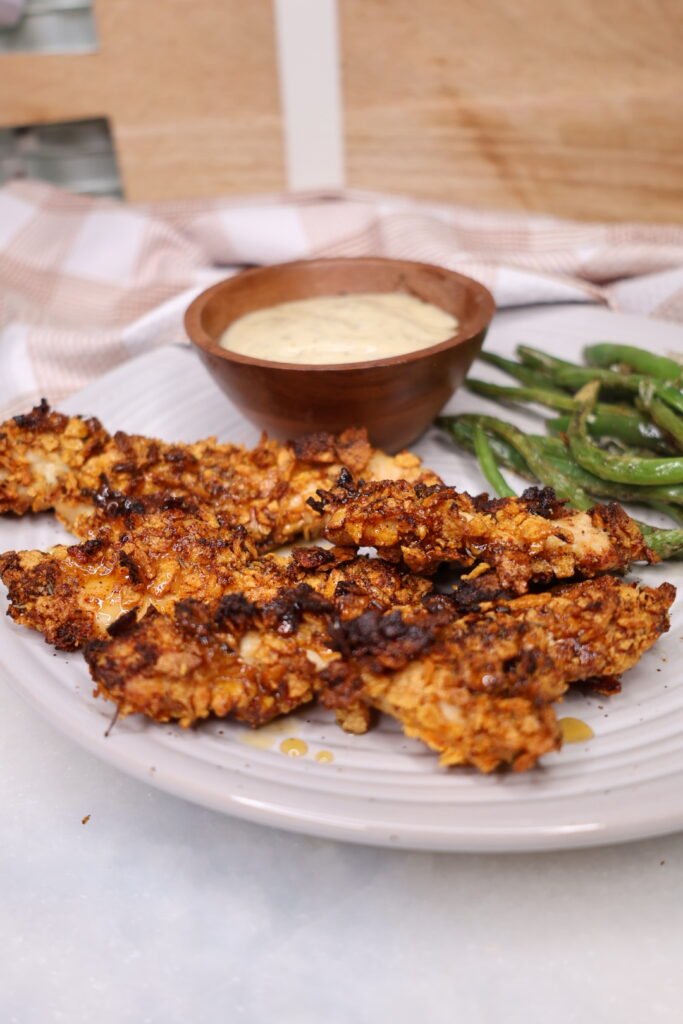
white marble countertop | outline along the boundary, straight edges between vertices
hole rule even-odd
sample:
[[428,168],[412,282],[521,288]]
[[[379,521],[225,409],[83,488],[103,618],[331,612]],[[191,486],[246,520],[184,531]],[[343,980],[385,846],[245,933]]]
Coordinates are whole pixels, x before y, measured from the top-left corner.
[[56,732],[5,686],[0,691],[0,790],[6,818],[0,857],[3,897],[0,918],[0,1020],[5,1024],[97,1024],[249,1021],[301,1024],[423,1021],[429,1024],[524,1022],[670,1022],[681,1019],[683,940],[683,835],[583,851],[513,855],[424,854],[359,847],[284,833],[228,818],[151,789],[95,759]]

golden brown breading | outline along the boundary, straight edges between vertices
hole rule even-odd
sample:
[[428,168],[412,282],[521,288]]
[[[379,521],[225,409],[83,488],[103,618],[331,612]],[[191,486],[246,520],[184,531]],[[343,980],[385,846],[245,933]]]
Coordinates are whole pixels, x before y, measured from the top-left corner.
[[[561,698],[571,684],[596,677],[618,675],[630,669],[668,627],[668,611],[675,597],[675,589],[667,582],[655,589],[629,584],[610,576],[557,588],[549,593],[529,594],[481,612],[443,622],[443,616],[365,613],[359,619],[337,625],[335,640],[345,659],[332,662],[324,674],[326,705],[336,707],[361,699],[399,719],[407,735],[419,738],[441,754],[441,764],[475,764],[481,771],[490,771],[503,760],[522,771],[539,755],[535,747],[508,751],[510,756],[502,756],[506,714],[511,714],[510,735],[517,738],[526,730],[539,741],[541,735],[557,744],[556,730],[548,730],[550,720],[546,712],[538,719],[539,708]],[[497,699],[519,701],[501,708]]]
[[110,641],[96,641],[86,649],[86,658],[100,694],[115,701],[122,713],[142,712],[158,720],[178,719],[184,726],[208,714],[231,714],[258,725],[299,701],[307,701],[320,692],[326,705],[351,712],[363,704],[389,712],[401,722],[407,734],[421,739],[441,754],[442,764],[471,764],[485,772],[503,763],[525,770],[543,753],[559,746],[560,738],[549,700],[558,698],[572,682],[602,674],[615,675],[629,668],[668,626],[667,612],[676,591],[668,583],[651,590],[606,577],[561,588],[557,593],[529,595],[490,610],[458,618],[453,603],[435,597],[434,604],[383,613],[370,607],[357,617],[345,620],[334,603],[306,586],[282,591],[270,605],[259,607],[235,594],[212,606],[187,601],[176,606],[174,618],[149,614],[138,622],[122,620]]
[[[233,716],[256,727],[312,698],[319,671],[335,656],[326,627],[326,616],[341,620],[349,611],[345,600],[352,590],[356,609],[377,608],[393,577],[402,588],[394,568],[361,557],[339,565],[334,558],[324,562],[322,549],[308,549],[299,569],[309,566],[305,584],[280,588],[270,601],[254,604],[240,591],[211,604],[190,600],[177,603],[171,615],[162,615],[152,608],[137,622],[133,613],[110,626],[111,639],[92,641],[84,653],[101,695],[115,701],[122,715],[139,712],[160,722],[175,719],[186,726],[209,714]],[[340,718],[357,727],[367,724],[368,708],[364,702],[348,700]],[[408,576],[404,592],[417,602],[429,589],[429,582]]]
[[[127,516],[125,533],[103,527],[97,536],[79,545],[56,545],[47,552],[35,551],[6,552],[0,556],[0,577],[7,586],[10,603],[8,612],[16,622],[44,633],[47,641],[62,650],[76,649],[95,637],[105,635],[107,627],[123,613],[134,607],[147,608],[151,603],[163,611],[182,598],[216,599],[234,587],[235,575],[257,552],[244,531],[223,532],[207,509],[203,517],[173,507],[163,512]],[[259,572],[259,583],[266,585],[270,565],[265,558]],[[281,573],[277,573],[278,586],[282,586]]]
[[[530,488],[520,499],[473,498],[445,486],[409,452],[393,457],[372,449],[363,430],[348,430],[338,437],[320,433],[286,445],[264,439],[252,450],[208,440],[181,446],[118,432],[111,438],[97,421],[60,416],[44,404],[0,427],[0,511],[25,512],[51,508],[85,543],[0,555],[0,575],[9,588],[11,616],[65,650],[83,645],[99,693],[115,702],[121,714],[140,712],[158,721],[176,720],[186,726],[210,714],[229,715],[256,727],[319,696],[348,731],[363,732],[376,709],[397,717],[406,732],[439,751],[443,765],[468,764],[487,772],[502,764],[524,771],[561,740],[551,704],[575,681],[610,687],[667,628],[674,587],[639,588],[608,576],[522,596],[530,585],[624,569],[634,560],[656,560],[635,525],[618,505],[598,506],[587,513],[568,511],[549,489]],[[320,533],[324,522],[326,536],[342,548],[297,548],[288,559],[262,554],[277,545]],[[447,596],[416,571],[432,572],[445,561],[469,571]],[[375,546],[384,558],[357,557],[356,546]]]
[[[84,651],[99,694],[115,702],[121,716],[140,711],[158,722],[177,720],[185,727],[211,714],[221,717],[229,715],[256,728],[312,699],[317,666],[306,654],[307,628],[298,630],[296,636],[278,630],[278,616],[258,615],[241,594],[225,597],[216,608],[190,600],[176,605],[173,618],[164,616],[151,607],[139,623],[123,621],[118,634],[108,641],[94,641]],[[317,657],[320,646],[312,628],[310,638]]]
[[348,429],[338,436],[321,433],[283,444],[263,438],[254,449],[216,442],[214,437],[191,444],[171,444],[119,431],[110,437],[97,421],[71,418],[52,412],[44,401],[28,415],[16,417],[0,427],[0,511],[20,513],[54,508],[60,520],[83,540],[96,535],[107,519],[118,519],[129,509],[153,510],[173,498],[212,507],[226,529],[243,525],[264,551],[300,536],[311,537],[321,524],[306,500],[319,489],[332,486],[342,470],[371,479],[402,477],[436,483],[439,477],[422,467],[419,458],[406,451],[392,457],[372,448],[363,429]]
[[371,482],[356,488],[349,476],[342,475],[340,483],[332,492],[320,492],[320,500],[310,503],[325,515],[323,535],[337,545],[374,546],[385,559],[403,563],[413,571],[430,572],[446,561],[467,568],[493,568],[499,586],[523,594],[531,581],[546,582],[578,575],[590,578],[602,572],[624,569],[637,560],[657,561],[656,555],[647,548],[639,529],[622,508],[614,503],[583,512],[566,509],[549,488],[529,488],[521,498],[488,499],[487,495],[473,497],[449,487],[414,485],[405,481]]
[[33,551],[8,552],[0,556],[0,577],[7,587],[10,604],[8,612],[16,622],[42,632],[50,643],[63,650],[74,649],[95,638],[105,636],[108,626],[124,612],[136,607],[142,613],[149,605],[168,613],[177,601],[188,599],[214,601],[226,594],[242,592],[252,601],[272,601],[280,589],[305,581],[337,601],[339,608],[358,614],[371,602],[377,607],[408,603],[432,589],[428,580],[401,572],[380,560],[356,559],[354,550],[296,549],[289,560],[270,556],[256,557],[255,545],[243,529],[224,531],[210,509],[190,513],[180,506],[148,514],[128,513],[115,527],[104,526],[97,536],[79,545],[57,545],[47,552]]
[[109,444],[110,438],[96,418],[68,417],[51,410],[44,399],[31,413],[14,417],[0,426],[0,513],[12,512],[16,514],[41,511],[51,508],[65,491],[76,489],[84,466]]
[[116,432],[109,447],[86,465],[79,478],[83,494],[66,494],[56,506],[57,516],[80,537],[92,536],[106,519],[116,519],[132,503],[142,512],[172,498],[211,507],[227,530],[242,525],[264,550],[286,543],[302,534],[307,537],[318,524],[305,499],[314,493],[319,480],[333,480],[348,462],[355,472],[365,468],[374,453],[364,431],[349,430],[339,437],[317,434],[295,443],[281,443],[263,438],[253,450],[230,444],[219,444],[212,438],[186,445],[169,445],[156,440]]

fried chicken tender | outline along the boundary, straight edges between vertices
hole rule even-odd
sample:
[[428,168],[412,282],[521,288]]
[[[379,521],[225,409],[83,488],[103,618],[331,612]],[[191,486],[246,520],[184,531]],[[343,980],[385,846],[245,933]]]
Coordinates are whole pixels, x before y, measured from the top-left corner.
[[52,508],[66,491],[76,492],[85,466],[106,447],[111,439],[96,418],[70,417],[51,411],[45,399],[28,414],[16,416],[0,426],[0,513],[12,512],[19,515],[29,512],[37,512]]
[[603,572],[626,569],[633,561],[657,561],[657,556],[646,546],[640,530],[619,504],[598,505],[587,512],[568,510],[550,488],[528,488],[520,498],[489,499],[486,494],[474,497],[449,487],[416,485],[405,481],[370,482],[358,488],[348,474],[342,474],[338,486],[330,492],[323,491],[310,504],[324,515],[323,536],[338,545],[374,546],[385,559],[402,563],[415,572],[433,572],[441,563],[449,562],[465,568],[493,569],[500,587],[523,594],[532,581],[545,583],[574,576],[593,577]]
[[[120,716],[140,711],[157,722],[176,720],[185,727],[211,714],[219,717],[230,716],[255,728],[312,700],[319,662],[325,649],[323,639],[317,636],[316,625],[307,624],[294,635],[283,629],[280,616],[258,611],[240,594],[226,596],[217,607],[190,601],[176,604],[173,617],[162,615],[151,607],[138,623],[124,621],[117,635],[108,641],[93,641],[85,650],[85,657],[97,686],[98,694],[115,702]],[[309,658],[307,640],[310,644],[314,658]]]
[[283,444],[264,438],[251,450],[238,445],[220,444],[211,438],[191,444],[172,444],[121,432],[110,436],[96,419],[70,418],[51,411],[45,401],[28,415],[16,417],[0,427],[0,512],[22,513],[54,508],[59,519],[82,540],[95,536],[107,518],[118,517],[125,502],[139,511],[157,508],[161,499],[177,498],[212,507],[226,529],[244,525],[263,551],[288,542],[298,535],[313,536],[321,523],[306,501],[319,488],[331,487],[344,466],[354,476],[376,479],[404,478],[437,482],[436,475],[422,468],[419,458],[406,451],[391,457],[369,445],[365,430],[350,429],[337,436],[321,433]]
[[[46,551],[11,551],[0,555],[0,577],[8,588],[9,614],[19,624],[42,631],[47,641],[62,650],[74,650],[95,637],[105,635],[107,627],[123,613],[135,607],[147,608],[151,603],[163,611],[182,598],[215,599],[235,587],[236,575],[257,553],[245,530],[223,531],[209,509],[200,515],[173,508],[147,515],[131,514],[125,518],[125,530],[104,526],[94,538],[77,545],[57,545]],[[281,575],[265,558],[259,568],[258,579],[267,594],[268,577],[275,574],[281,587]],[[244,582],[241,574],[237,586]]]
[[[178,720],[185,726],[209,714],[232,715],[255,727],[313,698],[318,673],[334,655],[325,626],[326,614],[343,620],[345,616],[391,607],[398,597],[419,607],[432,590],[428,580],[402,572],[377,560],[312,548],[295,551],[291,560],[281,565],[281,585],[266,601],[261,589],[259,605],[248,599],[248,585],[210,604],[193,600],[179,601],[168,615],[162,615],[152,606],[138,622],[133,612],[108,627],[113,639],[92,641],[84,652],[100,694],[115,701],[121,714],[140,712],[158,721]],[[366,703],[350,699],[340,711],[340,721],[349,723],[352,731],[365,731],[370,711]],[[307,581],[293,587],[297,578]]]
[[95,638],[105,636],[107,628],[122,614],[136,607],[141,613],[151,606],[162,612],[171,612],[176,601],[192,599],[210,602],[230,593],[243,592],[251,601],[268,602],[284,587],[291,587],[304,580],[338,600],[340,607],[357,609],[359,599],[370,598],[377,607],[387,607],[395,600],[402,604],[432,589],[425,579],[403,573],[379,560],[354,559],[355,551],[345,550],[334,553],[321,548],[296,549],[289,560],[271,556],[257,557],[255,544],[243,528],[225,532],[211,508],[188,512],[184,507],[174,507],[148,514],[129,512],[121,521],[102,528],[96,537],[77,545],[56,545],[47,552],[35,551],[8,552],[0,556],[0,577],[7,586],[10,604],[7,612],[19,624],[39,631],[58,649],[73,650]]
[[[670,584],[642,588],[602,574],[624,569],[635,560],[656,561],[635,524],[616,503],[581,512],[567,510],[550,489],[529,488],[519,500],[469,496],[444,485],[409,452],[392,457],[371,447],[363,430],[316,435],[283,445],[265,438],[252,450],[210,439],[190,444],[172,444],[119,432],[110,436],[96,419],[62,416],[43,403],[0,427],[0,512],[22,513],[52,509],[83,543],[0,554],[0,576],[9,589],[10,616],[64,651],[82,647],[99,694],[115,703],[121,715],[139,712],[156,721],[177,721],[185,727],[212,714],[259,726],[316,698],[334,711],[344,729],[363,733],[376,710],[394,715],[406,732],[438,752],[443,765],[471,765],[486,773],[503,764],[521,771],[561,743],[552,703],[579,681],[614,690],[616,677],[630,668],[668,627],[668,611],[676,592]],[[444,562],[466,571],[451,594],[440,593],[428,577]],[[266,553],[279,545],[322,533],[338,548],[296,548],[288,558]],[[552,584],[575,576],[600,578],[558,586],[544,593],[526,593],[531,585]],[[378,559],[356,555],[359,545],[377,548]]]
[[561,696],[571,683],[598,675],[616,675],[630,668],[668,627],[668,611],[676,592],[668,583],[652,590],[607,577],[564,587],[555,592],[527,596],[460,618],[454,604],[437,595],[424,595],[421,604],[390,611],[368,606],[359,616],[345,618],[333,601],[306,585],[280,592],[276,601],[261,607],[233,594],[212,605],[184,601],[176,606],[173,618],[149,611],[139,622],[121,620],[109,641],[94,641],[84,652],[99,693],[115,702],[123,715],[139,711],[157,720],[177,719],[183,726],[209,714],[230,714],[255,726],[319,694],[327,707],[349,710],[364,705],[386,711],[400,721],[407,735],[419,738],[439,752],[444,765],[469,764],[487,773],[502,763],[525,771],[544,753],[560,746],[560,735],[550,701]]
[[344,656],[325,670],[323,700],[331,708],[362,699],[399,720],[407,735],[418,738],[439,753],[442,765],[472,764],[485,773],[503,762],[525,771],[541,753],[559,746],[559,735],[548,703],[560,699],[571,684],[597,677],[617,676],[631,668],[669,626],[668,611],[675,597],[675,588],[666,582],[657,588],[640,587],[609,576],[559,587],[549,593],[531,594],[442,624],[443,620],[368,611],[354,621],[336,625],[336,646]]

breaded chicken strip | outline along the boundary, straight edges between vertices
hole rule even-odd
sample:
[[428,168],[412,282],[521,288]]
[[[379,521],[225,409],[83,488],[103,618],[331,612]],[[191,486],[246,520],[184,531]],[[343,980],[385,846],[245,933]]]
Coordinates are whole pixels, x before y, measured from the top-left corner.
[[35,551],[8,552],[0,556],[0,577],[8,588],[9,614],[18,623],[43,633],[47,641],[62,650],[73,650],[95,638],[105,636],[107,628],[123,613],[135,607],[141,613],[150,606],[168,613],[179,600],[215,601],[227,593],[243,592],[251,601],[266,602],[272,600],[280,589],[305,581],[331,595],[335,593],[341,606],[357,609],[359,596],[371,598],[378,608],[409,602],[408,594],[420,595],[432,589],[429,581],[400,571],[378,559],[354,559],[354,550],[331,552],[322,548],[296,549],[290,559],[257,555],[254,543],[242,527],[232,531],[223,530],[211,509],[188,511],[176,506],[148,514],[130,512],[110,527],[104,525],[96,537],[75,546],[57,545],[47,552]]
[[263,438],[254,449],[218,443],[212,438],[187,445],[170,445],[145,438],[116,433],[107,449],[89,462],[80,477],[81,495],[66,494],[56,506],[57,516],[80,537],[88,537],[96,533],[105,518],[118,516],[122,495],[145,511],[171,496],[213,508],[225,529],[243,526],[263,551],[290,542],[298,536],[310,538],[321,525],[306,500],[314,494],[321,481],[334,481],[343,466],[352,474],[377,479],[377,473],[388,473],[391,478],[406,475],[413,479],[434,475],[422,470],[420,460],[406,451],[392,458],[370,447],[365,431],[350,429],[341,435],[317,434],[284,444]]
[[364,430],[350,429],[338,436],[318,433],[284,445],[264,438],[254,449],[216,442],[214,437],[191,444],[173,444],[120,432],[110,436],[95,419],[69,418],[51,411],[44,401],[27,416],[17,416],[0,427],[0,512],[22,513],[53,508],[66,526],[83,539],[95,536],[107,517],[118,516],[124,499],[140,512],[158,507],[160,501],[175,497],[210,506],[218,514],[225,529],[243,525],[263,550],[288,542],[300,534],[311,536],[321,525],[306,500],[320,488],[331,487],[344,466],[354,477],[438,481],[436,475],[422,468],[419,458],[406,451],[392,457],[371,447]]
[[[210,714],[233,715],[255,727],[312,699],[318,674],[335,655],[325,626],[329,615],[342,622],[347,616],[390,607],[399,598],[420,609],[430,599],[430,582],[422,578],[401,572],[379,560],[359,557],[346,561],[323,549],[301,549],[282,568],[282,586],[257,604],[247,599],[248,587],[210,604],[192,600],[178,602],[169,615],[162,615],[152,606],[139,621],[133,612],[108,627],[113,639],[92,641],[84,652],[100,693],[116,702],[121,714],[140,712],[158,721],[178,720],[186,726]],[[366,731],[370,706],[349,698],[337,717],[352,731]],[[307,582],[291,586],[297,576]]]
[[67,492],[78,492],[79,482],[85,466],[109,445],[110,437],[96,418],[69,417],[50,410],[45,399],[28,414],[16,416],[0,426],[0,513],[12,512],[18,515],[50,509]]
[[387,612],[368,607],[360,616],[344,619],[333,602],[305,585],[279,594],[278,599],[261,608],[235,594],[212,606],[189,601],[176,606],[173,618],[148,612],[140,622],[121,620],[110,641],[96,641],[86,649],[86,658],[100,694],[114,701],[123,715],[139,711],[159,721],[176,719],[185,726],[209,714],[231,714],[255,726],[320,693],[326,706],[345,709],[364,704],[390,713],[400,721],[408,735],[418,737],[440,753],[442,764],[470,764],[485,772],[506,763],[521,771],[531,766],[540,755],[560,745],[559,731],[548,701],[560,697],[571,683],[597,675],[613,676],[630,668],[668,626],[667,612],[676,592],[669,584],[644,589],[607,577],[568,586],[555,593],[530,595],[462,619],[447,600],[427,597],[422,606]]
[[[10,551],[0,555],[0,577],[8,589],[8,614],[18,623],[43,633],[47,641],[63,651],[75,649],[97,636],[105,635],[108,626],[130,608],[154,605],[163,610],[182,598],[216,599],[231,588],[236,575],[257,553],[245,530],[223,531],[209,509],[201,515],[177,507],[145,515],[132,513],[125,517],[125,529],[103,526],[96,537],[77,545],[57,545],[46,551]],[[270,563],[264,560],[258,579],[266,589]],[[281,573],[277,573],[278,586],[282,586]]]
[[115,702],[120,716],[140,712],[159,722],[176,720],[185,727],[211,714],[221,717],[230,716],[255,728],[312,700],[316,679],[327,652],[323,621],[318,615],[306,616],[308,610],[328,605],[310,590],[297,601],[296,596],[283,596],[277,610],[259,610],[240,594],[226,596],[215,606],[190,601],[177,604],[172,618],[150,608],[140,622],[125,618],[113,627],[114,637],[108,641],[93,641],[84,652],[99,694]]
[[493,570],[500,586],[516,593],[525,592],[530,582],[549,582],[578,575],[590,578],[603,572],[626,569],[633,561],[657,561],[657,556],[646,546],[640,530],[619,504],[598,505],[586,513],[567,509],[550,488],[528,488],[520,498],[489,499],[487,495],[473,497],[449,487],[414,485],[405,481],[373,482],[357,487],[348,474],[342,474],[338,486],[330,492],[323,492],[310,504],[325,515],[323,535],[337,545],[374,546],[385,559],[402,563],[415,572],[432,572],[443,562]]
[[361,699],[399,719],[407,735],[421,739],[439,753],[442,765],[473,764],[481,771],[490,771],[503,761],[520,770],[526,770],[539,754],[538,744],[549,743],[548,750],[560,745],[556,726],[550,722],[548,703],[560,699],[571,684],[597,677],[615,677],[631,668],[669,626],[668,611],[675,597],[675,588],[666,582],[657,588],[640,587],[606,576],[523,597],[434,627],[427,617],[423,623],[409,615],[365,613],[358,619],[336,625],[336,645],[344,659],[333,661],[323,674],[325,705],[336,708]]

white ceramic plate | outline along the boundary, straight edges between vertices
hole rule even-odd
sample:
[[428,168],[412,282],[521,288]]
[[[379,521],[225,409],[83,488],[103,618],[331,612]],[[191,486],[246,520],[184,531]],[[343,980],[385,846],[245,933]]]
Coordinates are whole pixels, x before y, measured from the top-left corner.
[[[132,717],[120,723],[105,737],[113,707],[91,696],[91,682],[80,656],[56,654],[40,638],[4,618],[0,624],[2,674],[37,710],[82,746],[127,772],[172,793],[231,814],[283,828],[357,842],[437,850],[523,850],[599,844],[683,829],[683,682],[677,667],[683,650],[683,617],[680,600],[674,610],[672,629],[623,681],[623,693],[607,699],[570,694],[559,713],[589,722],[596,736],[544,758],[542,766],[524,775],[481,776],[470,770],[440,770],[433,755],[417,741],[408,741],[389,719],[364,737],[341,733],[328,714],[314,708],[254,733],[228,722],[212,721],[188,731]],[[107,426],[184,441],[216,433],[222,438],[252,444],[258,436],[215,387],[191,351],[176,346],[148,355],[113,372],[63,405],[67,411],[97,414]],[[612,314],[590,306],[499,315],[486,346],[506,354],[522,339],[572,358],[586,341],[608,338],[635,342],[662,352],[683,350],[683,331],[672,325]],[[414,447],[447,481],[475,492],[485,488],[474,461],[446,444],[435,432]],[[45,547],[64,538],[61,529],[48,515],[0,523],[0,548]],[[672,564],[641,570],[644,581],[683,583],[683,568]],[[303,757],[286,756],[279,747],[287,738],[302,740],[307,749]],[[489,405],[462,393],[455,401],[460,409]],[[478,363],[477,375],[495,376]]]

